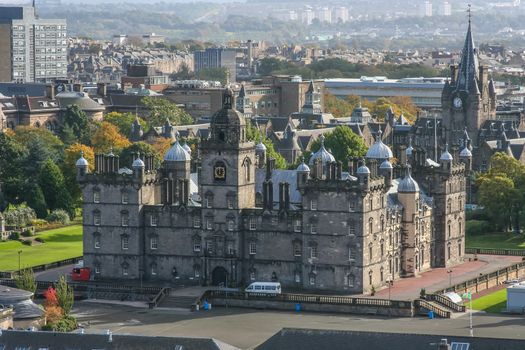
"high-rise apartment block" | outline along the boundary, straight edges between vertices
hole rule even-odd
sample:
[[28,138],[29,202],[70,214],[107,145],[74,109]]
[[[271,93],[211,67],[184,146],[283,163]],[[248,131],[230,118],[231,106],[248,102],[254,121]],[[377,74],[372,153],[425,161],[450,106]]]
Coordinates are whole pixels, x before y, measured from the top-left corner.
[[65,19],[41,19],[36,16],[35,7],[0,7],[0,48],[0,81],[29,82],[49,82],[67,77],[67,27]]
[[333,9],[332,17],[332,21],[336,23],[338,22],[342,22],[343,23],[348,22],[349,18],[349,12],[347,7],[342,6],[338,6]]
[[431,17],[433,13],[432,10],[432,4],[430,1],[426,1],[420,5],[420,16],[425,17]]
[[197,73],[204,69],[209,68],[216,68],[225,67],[228,71],[230,81],[235,81],[236,77],[236,51],[231,49],[221,48],[208,48],[204,50],[199,50],[194,52],[194,69],[196,73]]
[[451,5],[451,3],[447,1],[444,1],[444,2],[440,4],[439,13],[442,16],[451,16],[452,12]]

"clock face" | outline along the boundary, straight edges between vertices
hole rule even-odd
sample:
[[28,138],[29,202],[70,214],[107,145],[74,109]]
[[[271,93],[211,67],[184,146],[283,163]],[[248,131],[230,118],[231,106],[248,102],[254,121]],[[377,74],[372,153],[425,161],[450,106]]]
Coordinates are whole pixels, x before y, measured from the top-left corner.
[[226,175],[226,171],[225,167],[221,166],[216,166],[214,169],[214,178],[217,180],[224,180]]
[[462,101],[460,97],[455,97],[453,101],[453,104],[455,108],[461,108],[462,106]]

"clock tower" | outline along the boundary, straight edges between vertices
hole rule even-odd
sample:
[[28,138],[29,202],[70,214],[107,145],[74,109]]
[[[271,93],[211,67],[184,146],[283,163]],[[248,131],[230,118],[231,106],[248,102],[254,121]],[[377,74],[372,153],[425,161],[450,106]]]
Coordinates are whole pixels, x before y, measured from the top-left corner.
[[[224,209],[229,211],[255,207],[255,144],[247,140],[246,129],[246,118],[235,109],[234,93],[228,88],[223,93],[223,107],[212,116],[208,139],[201,141],[200,152],[202,159],[202,168],[199,180],[203,199],[203,208],[208,207],[212,209]],[[207,202],[206,197],[213,198],[213,205],[211,200]],[[216,222],[222,221],[218,216]]]
[[443,125],[442,132],[443,140],[453,146],[463,148],[462,141],[465,130],[471,135],[473,147],[477,149],[479,132],[482,125],[486,120],[495,119],[496,109],[496,97],[494,83],[488,76],[488,67],[479,64],[478,53],[475,47],[471,29],[471,21],[469,16],[468,29],[459,65],[451,65],[451,78],[445,85],[442,94]]

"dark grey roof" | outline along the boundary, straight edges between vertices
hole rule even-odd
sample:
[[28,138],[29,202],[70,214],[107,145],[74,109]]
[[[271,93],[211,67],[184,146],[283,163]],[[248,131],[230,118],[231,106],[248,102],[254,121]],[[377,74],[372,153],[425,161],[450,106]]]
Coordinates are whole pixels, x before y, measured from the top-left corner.
[[94,349],[107,350],[115,349],[138,350],[148,349],[165,350],[181,349],[186,350],[235,350],[237,348],[210,338],[163,337],[152,337],[132,335],[124,335],[114,334],[111,338],[106,334],[91,334],[69,333],[18,331],[2,331],[0,338],[0,348],[11,349],[25,348],[26,349],[38,349],[42,348],[52,350],[90,350]]
[[32,300],[33,293],[23,290],[6,286],[0,285],[0,305],[12,305],[14,309],[14,320],[25,319],[29,319],[40,318],[44,313],[42,309],[36,304]]
[[321,349],[340,350],[359,350],[368,349],[379,350],[383,349],[388,350],[413,350],[432,349],[431,344],[439,343],[442,339],[446,339],[449,345],[453,342],[460,343],[470,343],[470,349],[481,350],[504,350],[525,349],[525,340],[470,337],[444,336],[436,335],[368,332],[301,329],[289,329],[285,328],[257,347],[256,350],[272,350],[276,349],[297,350]]
[[[273,183],[273,195],[274,203],[279,202],[279,183],[286,182],[290,184],[290,202],[298,204],[302,203],[302,198],[300,193],[297,188],[297,174],[296,170],[273,170],[272,173],[271,179]],[[256,192],[263,194],[263,183],[266,177],[266,169],[257,169],[256,174]]]
[[22,84],[18,83],[2,82],[0,84],[0,94],[7,96],[18,96],[23,95],[21,96],[40,97],[46,95],[46,84],[40,83],[26,83]]

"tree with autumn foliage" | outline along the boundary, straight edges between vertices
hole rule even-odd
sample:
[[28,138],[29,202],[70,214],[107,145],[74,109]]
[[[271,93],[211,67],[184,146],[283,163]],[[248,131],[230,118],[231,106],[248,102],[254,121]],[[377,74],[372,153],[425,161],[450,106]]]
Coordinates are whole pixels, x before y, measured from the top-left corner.
[[74,298],[73,289],[68,285],[64,276],[61,276],[59,280],[56,284],[55,289],[51,286],[43,293],[45,298],[44,305],[46,320],[46,324],[43,328],[43,330],[49,330],[57,332],[69,332],[77,328],[77,322],[75,317],[70,314],[73,304]]
[[171,146],[172,142],[172,140],[168,138],[164,138],[160,137],[162,138],[157,138],[157,140],[151,145],[156,151],[160,156],[162,159],[164,155],[167,151],[168,151]]
[[118,128],[114,125],[108,122],[102,122],[91,138],[91,143],[96,153],[108,153],[111,149],[116,150],[121,150],[124,148],[128,147],[131,143],[127,138],[120,133]]
[[69,146],[64,152],[64,158],[62,168],[63,173],[66,187],[70,193],[74,201],[79,202],[81,193],[76,177],[77,170],[76,165],[77,160],[80,158],[82,151],[84,158],[89,162],[89,171],[94,171],[94,152],[93,148],[88,146],[76,143]]

